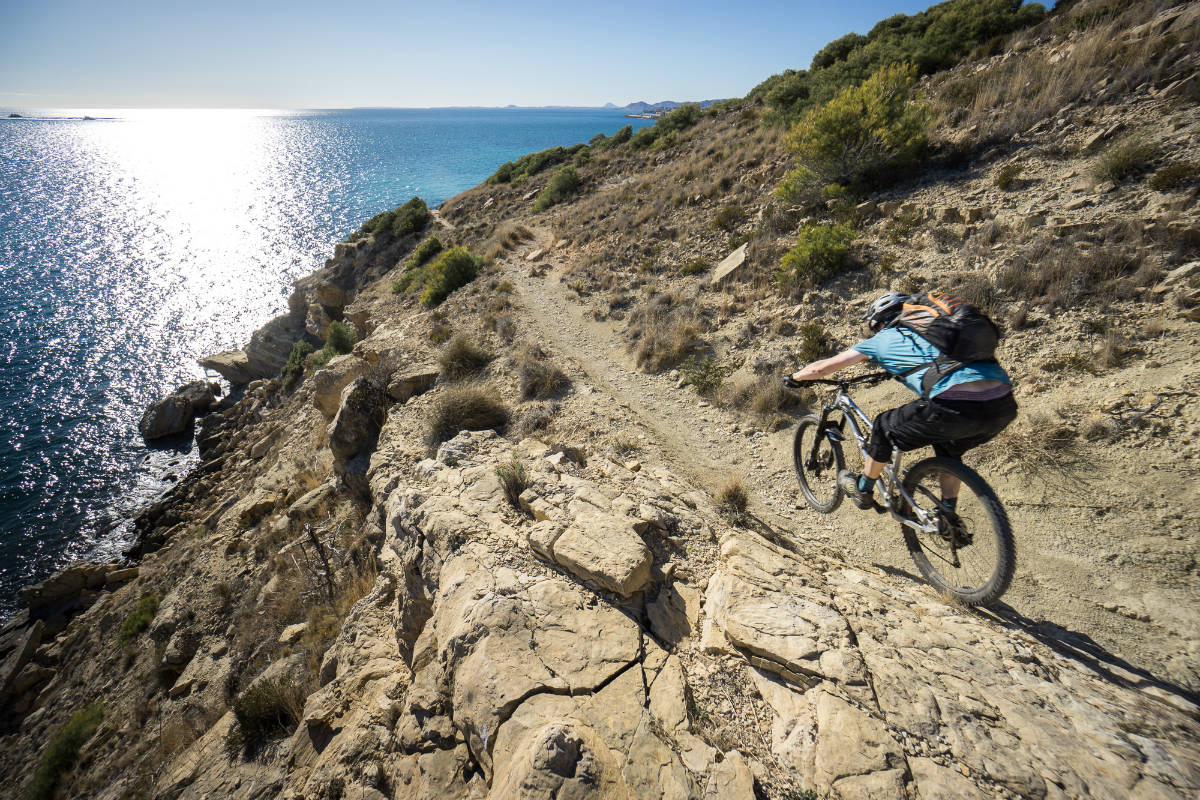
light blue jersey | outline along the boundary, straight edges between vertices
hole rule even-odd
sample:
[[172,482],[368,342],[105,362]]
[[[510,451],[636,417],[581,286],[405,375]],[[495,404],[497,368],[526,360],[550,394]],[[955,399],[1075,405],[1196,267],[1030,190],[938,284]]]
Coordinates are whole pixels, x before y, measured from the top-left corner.
[[[885,328],[870,338],[855,345],[852,349],[869,357],[889,372],[896,375],[934,360],[939,356],[939,351],[922,337],[900,325]],[[979,362],[964,367],[943,378],[936,383],[930,393],[931,398],[959,384],[982,380],[994,380],[1012,384],[1009,376],[997,362]],[[919,370],[903,378],[903,382],[917,395],[922,395],[921,379],[927,370]]]

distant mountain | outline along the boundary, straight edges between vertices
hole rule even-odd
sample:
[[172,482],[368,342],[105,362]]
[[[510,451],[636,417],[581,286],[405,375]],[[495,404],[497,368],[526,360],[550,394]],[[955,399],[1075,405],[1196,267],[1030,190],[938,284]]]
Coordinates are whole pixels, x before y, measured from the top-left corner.
[[655,103],[647,103],[643,101],[636,101],[619,107],[612,103],[606,103],[603,107],[607,109],[612,109],[624,111],[628,113],[646,113],[658,111],[669,111],[686,103],[695,103],[704,108],[721,101],[714,99],[699,101],[662,101]]

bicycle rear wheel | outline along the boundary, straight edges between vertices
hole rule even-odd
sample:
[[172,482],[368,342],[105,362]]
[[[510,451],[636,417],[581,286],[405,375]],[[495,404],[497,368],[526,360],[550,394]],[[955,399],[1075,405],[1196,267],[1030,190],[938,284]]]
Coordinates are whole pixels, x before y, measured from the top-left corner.
[[[985,605],[995,602],[1009,587],[1015,567],[1015,544],[1007,514],[991,487],[972,469],[953,459],[934,457],[919,462],[909,469],[904,479],[904,486],[922,510],[933,515],[938,520],[938,532],[924,533],[902,526],[909,552],[922,575],[936,588],[950,594],[969,605]],[[956,509],[952,513],[943,502],[943,486],[948,479],[961,482]]]
[[841,502],[843,495],[837,484],[837,475],[845,463],[840,445],[822,433],[814,455],[813,445],[818,433],[820,419],[815,415],[809,415],[800,420],[794,437],[793,452],[794,465],[799,485],[810,507],[821,513],[829,513],[835,510]]

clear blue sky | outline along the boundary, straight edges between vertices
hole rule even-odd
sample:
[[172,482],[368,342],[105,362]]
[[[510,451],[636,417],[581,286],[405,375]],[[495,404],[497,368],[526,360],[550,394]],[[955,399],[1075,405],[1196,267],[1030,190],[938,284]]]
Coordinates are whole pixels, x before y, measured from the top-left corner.
[[925,9],[929,0],[844,0],[633,2],[622,0],[576,3],[565,0],[340,2],[297,0],[0,0],[0,107],[213,107],[334,108],[360,106],[426,107],[452,105],[596,105],[636,101],[691,100],[741,96],[762,79],[785,68],[806,67],[818,48],[848,31],[867,32],[880,18]]

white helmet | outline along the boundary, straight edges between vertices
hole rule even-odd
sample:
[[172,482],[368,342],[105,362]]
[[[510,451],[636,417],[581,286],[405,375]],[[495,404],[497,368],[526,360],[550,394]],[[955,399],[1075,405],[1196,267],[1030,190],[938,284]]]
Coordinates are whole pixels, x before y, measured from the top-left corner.
[[893,320],[900,312],[904,303],[910,300],[910,295],[898,292],[889,292],[874,301],[864,314],[863,318],[874,333],[878,331]]

